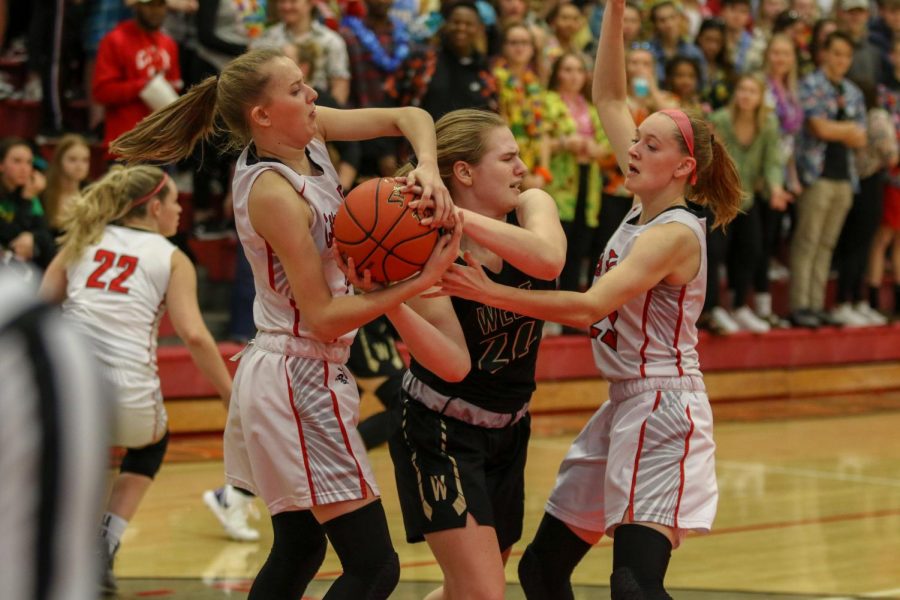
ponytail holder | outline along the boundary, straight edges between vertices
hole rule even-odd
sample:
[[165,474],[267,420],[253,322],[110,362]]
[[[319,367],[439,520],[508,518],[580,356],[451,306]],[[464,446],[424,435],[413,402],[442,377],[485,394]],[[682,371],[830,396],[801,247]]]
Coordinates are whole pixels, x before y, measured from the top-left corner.
[[148,193],[132,201],[131,206],[131,210],[146,203],[158,194],[162,190],[169,178],[167,174],[164,173],[164,175],[160,182]]
[[[685,142],[690,157],[696,159],[694,152],[694,135],[689,116],[683,111],[679,109],[664,109],[657,112],[662,113],[670,117],[674,121],[680,132]],[[697,170],[695,166],[690,176],[689,183],[694,186],[697,181]]]

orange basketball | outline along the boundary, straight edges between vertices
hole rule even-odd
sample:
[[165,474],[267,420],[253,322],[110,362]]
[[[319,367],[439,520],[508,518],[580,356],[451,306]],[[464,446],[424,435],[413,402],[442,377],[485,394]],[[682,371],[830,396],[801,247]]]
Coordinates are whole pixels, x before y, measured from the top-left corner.
[[420,271],[428,259],[440,235],[439,230],[421,225],[417,215],[408,205],[415,197],[410,193],[404,193],[401,185],[389,178],[380,178],[366,181],[349,192],[336,215],[333,228],[334,237],[340,251],[348,257],[352,257],[359,273],[370,270],[373,281],[384,283],[402,280]]

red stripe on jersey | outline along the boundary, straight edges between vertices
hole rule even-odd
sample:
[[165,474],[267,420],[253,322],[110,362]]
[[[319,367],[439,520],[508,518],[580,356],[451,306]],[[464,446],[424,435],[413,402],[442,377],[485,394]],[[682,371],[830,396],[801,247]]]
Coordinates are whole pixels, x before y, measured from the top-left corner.
[[292,295],[289,299],[290,301],[290,306],[292,307],[294,314],[292,331],[294,336],[300,337],[299,326],[299,312],[294,299]]
[[334,413],[337,419],[342,435],[345,446],[348,452],[355,462],[359,478],[362,497],[368,498],[364,475],[352,449],[340,412],[336,396],[334,392],[328,384],[329,378],[329,363],[323,360],[324,368],[324,383],[331,396]]
[[268,278],[270,287],[273,291],[278,291],[275,289],[274,266],[274,253],[271,247],[266,240],[265,244],[267,255]]
[[301,446],[302,458],[306,473],[309,487],[312,499],[313,507],[318,505],[315,488],[310,467],[302,424],[300,417],[294,402],[294,396],[290,378],[287,368],[287,361],[285,361],[285,372],[290,404],[297,428]]
[[646,377],[645,369],[646,363],[646,359],[645,352],[650,340],[647,334],[647,325],[649,308],[651,303],[653,289],[649,289],[647,293],[642,318],[642,332],[644,337],[644,341],[641,347],[640,352],[641,361],[640,370],[641,377]]
[[684,305],[684,300],[686,293],[687,285],[682,286],[678,301],[678,316],[675,327],[675,333],[673,343],[676,355],[676,366],[679,376],[683,376],[683,369],[681,365],[682,356],[679,345],[680,331],[683,323]]
[[685,448],[683,456],[680,462],[680,482],[677,500],[674,513],[674,527],[678,529],[678,515],[683,492],[685,484],[685,477],[684,464],[689,451],[690,439],[694,430],[694,424],[690,412],[689,405],[686,408],[686,414],[690,424],[690,428],[685,440]]
[[[629,522],[633,522],[634,518],[634,499],[638,473],[639,467],[639,462],[644,441],[647,422],[649,420],[649,416],[642,424],[640,432],[638,445],[635,456],[632,480],[630,491],[629,501],[627,513]],[[655,412],[659,405],[661,400],[661,391],[657,391],[655,402],[651,412]]]

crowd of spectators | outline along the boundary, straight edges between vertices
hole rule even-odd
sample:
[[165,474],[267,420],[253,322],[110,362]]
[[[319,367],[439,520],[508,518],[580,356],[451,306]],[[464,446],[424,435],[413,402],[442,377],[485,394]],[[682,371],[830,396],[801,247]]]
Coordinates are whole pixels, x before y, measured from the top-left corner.
[[[474,107],[497,112],[510,124],[529,172],[522,187],[544,187],[556,200],[570,245],[560,287],[575,290],[587,286],[599,254],[632,202],[590,99],[589,91],[603,2],[587,0],[78,0],[36,3],[0,1],[0,66],[25,58],[25,76],[15,79],[0,72],[0,103],[25,100],[41,103],[40,129],[35,139],[11,138],[0,121],[0,243],[5,257],[46,264],[54,253],[59,212],[87,181],[90,151],[103,153],[112,139],[249,48],[278,47],[302,66],[322,105],[351,107],[419,105],[436,119],[455,108]],[[659,108],[677,107],[705,114],[739,165],[746,197],[740,217],[726,230],[709,233],[709,286],[703,324],[719,334],[794,326],[804,327],[880,325],[900,312],[900,169],[897,165],[900,124],[900,0],[628,0],[625,23],[629,101],[636,123]],[[198,234],[207,234],[228,219],[227,198],[233,156],[211,144],[173,171],[183,191],[190,191]],[[392,139],[335,145],[331,150],[345,190],[364,177],[391,175],[411,150]],[[776,315],[769,283],[789,278],[789,308]],[[826,307],[826,287],[834,270],[839,275],[835,303]],[[884,303],[881,293],[886,269],[894,281],[894,298]],[[238,268],[236,288],[246,284],[246,269]],[[235,303],[234,311],[247,311],[246,300]]]

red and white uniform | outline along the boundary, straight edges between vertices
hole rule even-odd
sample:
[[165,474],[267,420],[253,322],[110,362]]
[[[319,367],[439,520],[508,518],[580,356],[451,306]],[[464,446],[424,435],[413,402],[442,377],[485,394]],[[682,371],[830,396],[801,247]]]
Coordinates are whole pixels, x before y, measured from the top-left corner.
[[86,249],[80,259],[67,267],[67,298],[62,306],[64,316],[92,341],[105,373],[118,388],[118,406],[114,445],[139,448],[158,441],[166,431],[167,417],[162,400],[156,357],[159,323],[165,310],[164,302],[171,273],[171,257],[176,247],[158,233],[108,224],[100,241]]
[[610,400],[604,403],[577,437],[562,464],[554,490],[548,502],[547,511],[562,520],[580,528],[612,534],[616,525],[624,521],[659,523],[676,529],[679,541],[687,530],[709,531],[714,519],[718,497],[715,475],[712,417],[696,350],[698,335],[696,326],[705,298],[707,260],[705,220],[682,207],[668,209],[646,224],[637,224],[642,207],[636,204],[609,241],[597,269],[598,279],[626,258],[638,237],[649,228],[668,223],[679,223],[689,228],[699,240],[701,263],[697,275],[685,285],[675,286],[661,283],[623,305],[591,328],[595,361],[603,376],[610,381]]
[[324,276],[333,297],[354,293],[332,255],[334,216],[343,199],[338,178],[323,142],[314,138],[307,146],[307,155],[316,174],[304,177],[276,159],[258,156],[252,144],[238,158],[233,181],[234,211],[238,234],[253,272],[255,287],[254,318],[258,333],[249,350],[243,354],[235,379],[225,435],[225,465],[227,482],[262,496],[272,514],[366,497],[366,484],[378,493],[362,440],[356,430],[359,407],[358,391],[351,373],[344,367],[355,330],[327,343],[313,339],[293,296],[283,264],[266,241],[251,226],[248,209],[250,190],[257,177],[267,170],[275,170],[295,188],[298,202],[305,200],[314,214],[310,230],[322,263]]

